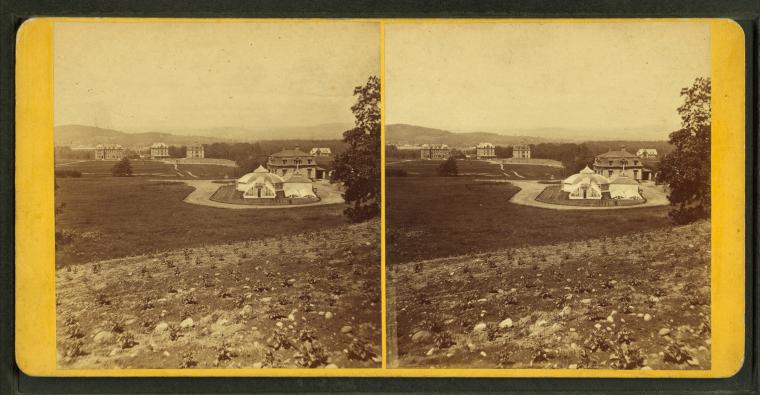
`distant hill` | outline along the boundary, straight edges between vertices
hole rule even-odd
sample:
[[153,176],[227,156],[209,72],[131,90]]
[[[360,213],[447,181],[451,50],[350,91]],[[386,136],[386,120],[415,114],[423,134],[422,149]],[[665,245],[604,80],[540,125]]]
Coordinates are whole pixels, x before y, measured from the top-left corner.
[[170,145],[185,145],[193,143],[203,143],[224,142],[228,140],[222,138],[199,136],[176,135],[174,134],[154,132],[134,133],[128,133],[116,130],[82,125],[64,125],[55,127],[54,136],[55,145],[76,147],[79,146],[93,146],[99,144],[120,144],[126,147],[140,147],[147,146],[156,142],[163,142]]
[[270,140],[340,140],[344,131],[349,129],[353,126],[349,124],[325,124],[321,125],[298,127],[291,127],[256,130],[241,128],[223,127],[219,128],[186,130],[182,131],[129,133],[117,130],[83,125],[66,125],[56,126],[54,136],[55,145],[75,147],[82,146],[94,146],[98,144],[120,144],[128,148],[142,147],[157,142],[163,142],[170,145],[187,145],[193,143],[207,144],[225,142],[250,142]]
[[498,145],[513,145],[524,141],[530,143],[535,143],[546,142],[547,140],[543,138],[527,136],[516,136],[504,135],[487,132],[468,132],[456,133],[445,130],[424,127],[405,124],[394,124],[390,125],[386,125],[386,140],[388,144],[409,144],[413,145],[428,144],[444,144],[454,147],[469,147],[474,146],[482,142],[488,142]]
[[630,141],[667,141],[668,134],[657,130],[643,129],[627,129],[603,131],[598,130],[586,131],[562,128],[538,128],[500,133],[486,132],[454,132],[445,130],[405,124],[392,124],[386,126],[386,141],[390,144],[409,144],[413,145],[426,144],[446,144],[453,147],[470,147],[482,142],[488,142],[501,146],[513,145],[524,141],[531,144],[546,142],[579,142],[590,141],[599,142],[603,140],[599,136],[610,136],[609,142],[604,144],[618,144],[612,139],[619,139],[621,135],[630,136],[636,136]]

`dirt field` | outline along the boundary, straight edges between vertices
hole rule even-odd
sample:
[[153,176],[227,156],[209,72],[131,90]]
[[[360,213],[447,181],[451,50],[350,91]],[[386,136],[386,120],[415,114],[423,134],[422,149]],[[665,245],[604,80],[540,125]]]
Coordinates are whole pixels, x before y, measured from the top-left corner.
[[346,225],[328,230],[203,247],[174,250],[129,258],[67,266],[56,272],[58,367],[63,368],[158,368],[379,367],[381,345],[379,224],[378,220],[358,225]]
[[710,369],[710,227],[707,221],[690,225],[573,242],[498,250],[493,252],[391,266],[389,277],[389,338],[398,340],[389,344],[389,366],[414,367],[652,369]]

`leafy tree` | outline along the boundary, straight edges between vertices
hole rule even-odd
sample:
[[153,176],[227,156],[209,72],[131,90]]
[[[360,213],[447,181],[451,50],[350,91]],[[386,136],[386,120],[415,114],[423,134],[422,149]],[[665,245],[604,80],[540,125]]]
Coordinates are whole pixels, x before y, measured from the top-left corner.
[[667,184],[670,189],[669,199],[672,208],[669,214],[672,220],[677,223],[687,223],[702,218],[709,218],[711,206],[711,94],[711,78],[697,78],[691,87],[683,88],[680,93],[685,101],[677,110],[682,119],[681,129],[670,133],[669,143],[674,146],[674,150],[661,159],[658,181]]
[[380,158],[380,81],[377,76],[370,76],[366,84],[355,88],[353,93],[358,99],[351,109],[355,117],[355,128],[345,131],[343,141],[349,145],[344,152],[337,155],[334,160],[334,169],[332,180],[344,182],[346,189],[343,195],[344,199],[349,206],[343,211],[352,221],[359,222],[377,216],[380,212],[380,179],[381,175]]
[[127,177],[133,175],[131,164],[128,158],[124,157],[112,167],[112,175],[115,177]]
[[439,164],[438,173],[439,176],[447,177],[458,176],[458,169],[456,160],[454,157],[450,157],[440,165]]

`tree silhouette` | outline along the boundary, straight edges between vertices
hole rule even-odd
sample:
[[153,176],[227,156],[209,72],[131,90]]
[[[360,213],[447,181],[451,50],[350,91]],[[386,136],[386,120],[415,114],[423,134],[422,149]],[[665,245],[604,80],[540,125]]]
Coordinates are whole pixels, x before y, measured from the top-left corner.
[[343,194],[344,199],[349,206],[343,212],[353,221],[358,222],[380,215],[380,178],[381,174],[380,165],[380,81],[378,77],[371,75],[365,85],[356,87],[353,92],[358,99],[351,109],[355,117],[355,127],[343,133],[343,141],[349,145],[348,149],[335,157],[332,180],[343,182],[346,188]]
[[680,95],[684,97],[684,104],[677,109],[682,119],[682,128],[670,134],[669,142],[676,148],[672,151],[661,159],[658,181],[667,184],[670,189],[669,199],[672,208],[669,214],[674,222],[681,224],[710,216],[711,202],[711,82],[710,78],[697,78],[691,87],[683,88]]
[[450,177],[458,175],[458,168],[456,160],[454,157],[449,157],[448,159],[439,165],[438,172],[438,176]]
[[133,175],[131,164],[128,158],[124,157],[112,167],[112,175],[115,177],[127,177]]

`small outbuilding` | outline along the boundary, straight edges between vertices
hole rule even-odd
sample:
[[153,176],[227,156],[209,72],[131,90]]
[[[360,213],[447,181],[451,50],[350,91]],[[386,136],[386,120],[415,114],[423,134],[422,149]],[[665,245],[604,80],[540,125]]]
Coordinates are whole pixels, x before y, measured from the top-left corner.
[[312,181],[308,178],[302,175],[299,170],[291,174],[285,178],[282,185],[284,196],[288,198],[303,198],[308,197],[313,198],[317,197],[314,191]]
[[642,197],[638,181],[627,176],[624,174],[618,176],[609,182],[609,187],[610,197],[613,199],[617,199],[640,200]]

